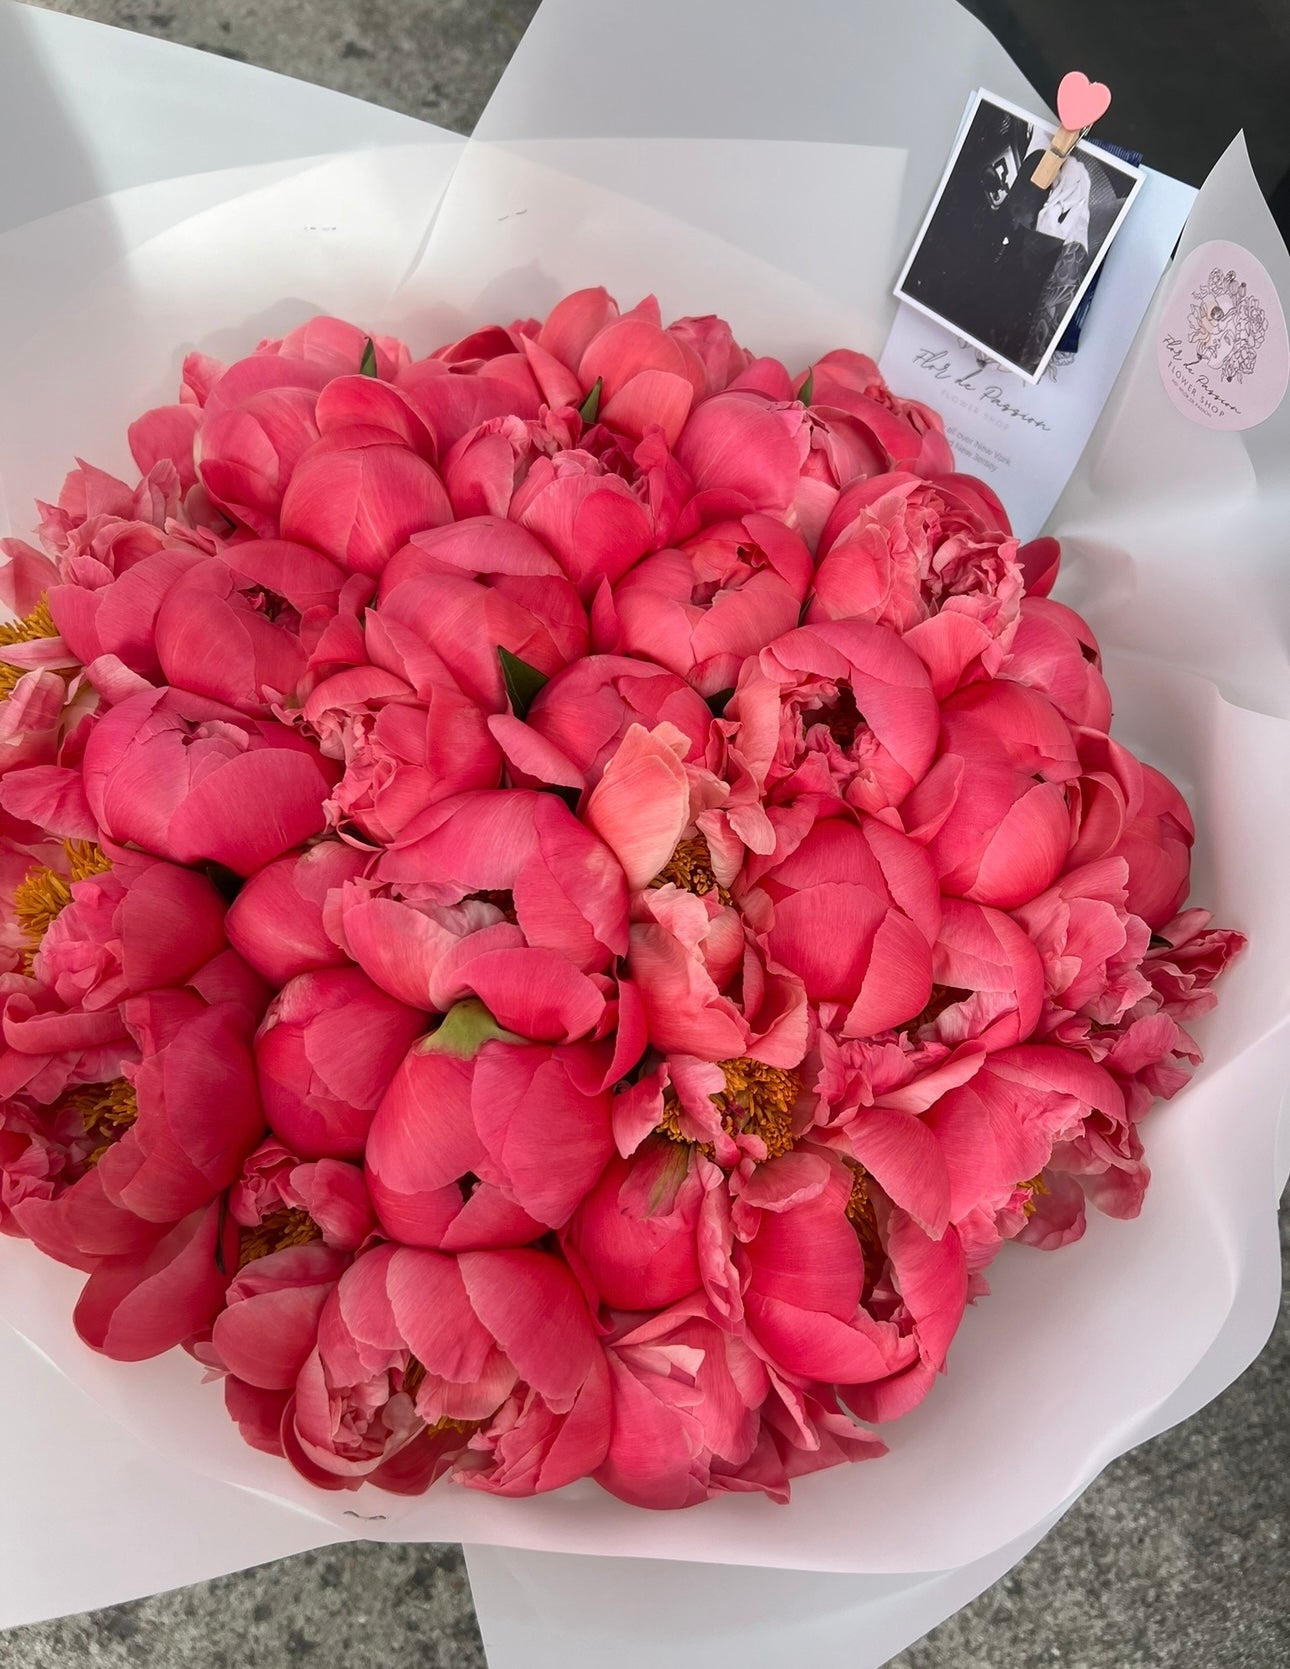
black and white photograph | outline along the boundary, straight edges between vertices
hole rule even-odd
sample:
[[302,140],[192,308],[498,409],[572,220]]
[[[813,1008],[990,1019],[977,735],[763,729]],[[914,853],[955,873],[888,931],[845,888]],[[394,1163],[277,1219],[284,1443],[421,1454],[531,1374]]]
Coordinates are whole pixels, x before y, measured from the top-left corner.
[[958,144],[894,293],[1033,384],[1040,378],[1096,272],[1142,181],[1141,171],[1082,141],[1065,161],[1050,188],[1035,185],[1031,177],[1054,137],[1054,126],[987,92],[975,93]]

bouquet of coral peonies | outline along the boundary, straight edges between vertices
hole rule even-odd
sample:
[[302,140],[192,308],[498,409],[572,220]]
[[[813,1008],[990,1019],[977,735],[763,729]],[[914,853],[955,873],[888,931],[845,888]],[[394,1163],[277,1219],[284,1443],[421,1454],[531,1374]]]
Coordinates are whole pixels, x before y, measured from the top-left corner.
[[1200,1060],[1188,1029],[1241,940],[1186,904],[1193,826],[1178,790],[1114,739],[1096,638],[1078,614],[1048,597],[1060,556],[1051,538],[1019,546],[991,489],[955,470],[937,417],[886,388],[871,359],[839,349],[798,374],[743,349],[715,316],[663,324],[652,299],[624,313],[599,289],[572,293],[544,319],[486,328],[419,360],[399,341],[321,317],[229,366],[191,353],[178,400],[130,427],[137,485],[81,464],[41,512],[40,543],[6,540],[0,767],[4,937],[0,1227],[88,1275],[74,1318],[85,1343],[125,1362],[184,1346],[218,1379],[241,1434],[321,1487],[421,1492],[438,1477],[507,1496],[549,1491],[588,1475],[626,1502],[669,1509],[735,1490],[786,1499],[792,1477],[883,1452],[874,1430],[923,1399],[1004,1241],[1057,1249],[1082,1234],[1086,1205],[1133,1217],[1148,1181],[1138,1123]]

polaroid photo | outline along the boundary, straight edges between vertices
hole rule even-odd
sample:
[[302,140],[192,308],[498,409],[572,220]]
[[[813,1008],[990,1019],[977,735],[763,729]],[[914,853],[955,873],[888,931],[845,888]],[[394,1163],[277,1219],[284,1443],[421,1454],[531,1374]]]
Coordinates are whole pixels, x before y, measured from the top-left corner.
[[1079,143],[1048,190],[1035,186],[1030,178],[1055,133],[1054,125],[980,89],[972,95],[949,163],[894,292],[899,299],[929,316],[1030,384],[1037,384],[1141,186],[1143,172],[1087,142]]

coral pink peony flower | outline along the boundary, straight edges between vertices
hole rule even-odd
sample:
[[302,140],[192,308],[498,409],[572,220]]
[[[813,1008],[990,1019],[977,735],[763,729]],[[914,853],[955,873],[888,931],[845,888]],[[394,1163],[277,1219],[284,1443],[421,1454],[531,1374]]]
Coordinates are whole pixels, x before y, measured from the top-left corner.
[[933,1237],[902,1211],[892,1211],[887,1220],[884,1245],[889,1259],[885,1282],[870,1298],[870,1305],[906,1339],[916,1343],[918,1358],[886,1380],[867,1380],[839,1392],[839,1397],[860,1417],[879,1421],[897,1418],[917,1406],[930,1389],[937,1374],[945,1372],[948,1349],[962,1319],[968,1292],[966,1255],[958,1231],[952,1227]]
[[699,896],[670,882],[641,894],[641,918],[631,928],[628,968],[637,985],[649,1035],[659,1050],[697,1056],[710,1063],[750,1056],[771,1067],[793,1068],[805,1054],[810,1022],[805,991],[800,978],[780,971],[759,948],[735,909],[722,903],[715,888]]
[[1014,919],[1000,911],[958,899],[943,898],[940,933],[933,948],[933,1000],[926,1017],[927,1028],[946,1044],[980,1041],[986,1048],[1010,1047],[1032,1035],[1039,1018],[1044,987],[1043,966],[1036,948]]
[[576,404],[599,381],[602,390],[601,419],[636,436],[657,424],[673,445],[693,401],[722,390],[745,369],[751,357],[735,343],[728,324],[712,316],[682,319],[663,329],[657,302],[650,296],[624,315],[603,289],[577,291],[558,304],[536,334],[535,345],[574,374],[565,397]]
[[10,1190],[8,1208],[19,1229],[50,1255],[84,1269],[88,1260],[130,1253],[157,1240],[158,1226],[172,1224],[203,1207],[231,1183],[264,1129],[251,1061],[248,1017],[233,1003],[207,1004],[192,990],[176,989],[129,999],[121,1012],[129,1029],[116,1052],[116,1076],[107,1082],[87,1082],[58,1092],[47,1110],[27,1105],[40,1124],[39,1142],[52,1160],[54,1147],[62,1147],[61,1164],[35,1179],[27,1165],[28,1187],[21,1195]]
[[196,549],[176,547],[159,549],[135,561],[116,578],[94,575],[95,584],[73,583],[53,584],[48,591],[48,606],[62,638],[76,658],[86,665],[110,655],[146,680],[164,682],[156,641],[156,619],[169,590],[192,569],[206,570],[208,563]]
[[710,526],[676,549],[648,555],[620,580],[612,591],[612,622],[601,619],[598,646],[613,653],[646,656],[685,678],[705,698],[734,688],[745,660],[796,626],[813,575],[808,550],[799,537],[771,516],[751,515]]
[[1044,693],[1071,723],[1086,729],[1105,732],[1111,723],[1111,697],[1100,669],[1101,660],[1096,638],[1079,615],[1048,598],[1027,595],[1022,602],[1017,624],[998,673]]
[[239,584],[239,577],[227,564],[209,560],[181,576],[167,591],[156,618],[156,651],[165,682],[256,716],[267,716],[274,702],[290,701],[305,673],[307,654],[299,634],[299,619],[253,580]]
[[[797,1182],[786,1198],[777,1198],[767,1187],[767,1205],[747,1208],[751,1219],[744,1231],[745,1244],[736,1255],[747,1272],[745,1304],[750,1332],[768,1359],[782,1372],[811,1381],[854,1386],[886,1378],[908,1366],[918,1355],[916,1342],[890,1322],[876,1320],[859,1302],[867,1280],[873,1282],[877,1272],[866,1265],[870,1252],[863,1250],[857,1224],[847,1214],[855,1188],[854,1172],[841,1162],[819,1156],[807,1183]],[[787,1155],[765,1169],[796,1163]]]
[[1062,867],[1072,840],[1066,784],[1078,775],[1079,765],[1070,728],[1045,697],[1021,685],[999,680],[962,689],[942,705],[941,755],[900,809],[905,830],[928,847],[946,893],[1004,909],[1020,904],[1050,885]]
[[98,720],[85,748],[85,792],[100,828],[114,841],[132,843],[178,863],[216,862],[246,876],[324,827],[323,803],[335,775],[313,746],[283,726],[247,719],[203,698],[168,689],[145,691],[124,701]]
[[15,679],[11,693],[0,701],[0,775],[53,765],[57,756],[67,700],[67,683],[56,672],[35,670],[22,673]]
[[[836,350],[823,356],[810,369],[812,407],[843,412],[867,429],[873,443],[885,456],[886,470],[907,468],[923,476],[943,475],[953,468],[953,460],[940,417],[925,405],[899,397],[890,390],[872,358],[847,350]],[[977,483],[981,492],[987,496],[990,490]]]
[[[372,1125],[367,1161],[376,1210],[388,1232],[411,1243],[466,1246],[486,1221],[498,1244],[523,1244],[564,1223],[602,1171],[613,1149],[607,1074],[612,1060],[608,1049],[598,1045],[544,1046],[504,1033],[478,1005],[466,1005],[410,1053],[396,1075]],[[468,1176],[480,1180],[488,1192],[464,1201],[456,1185]]]
[[738,516],[751,511],[784,518],[795,497],[810,440],[803,409],[797,404],[782,405],[751,392],[732,390],[703,401],[692,415],[675,447],[675,457],[717,516]]
[[236,1231],[216,1202],[177,1223],[143,1252],[99,1259],[80,1296],[73,1317],[78,1335],[87,1345],[118,1361],[138,1361],[162,1354],[208,1327],[223,1300],[236,1243]]
[[274,999],[255,1038],[256,1065],[266,1116],[275,1134],[301,1155],[313,1158],[361,1158],[371,1119],[405,1051],[426,1026],[425,1016],[379,991],[357,968],[328,968],[295,976]]
[[360,1248],[375,1228],[375,1218],[362,1170],[354,1164],[328,1158],[306,1162],[273,1138],[261,1144],[248,1158],[229,1195],[229,1212],[244,1231],[241,1259],[245,1262],[318,1238],[337,1250],[352,1252]]
[[708,392],[708,370],[682,334],[662,329],[657,304],[651,296],[628,313],[608,321],[584,346],[577,364],[577,380],[585,389],[601,384],[600,419],[606,424],[639,438],[651,427],[660,427],[669,446],[674,446],[695,399]]
[[[354,959],[395,996],[442,1010],[486,979],[477,995],[507,1000],[508,1026],[515,1030],[544,983],[552,1000],[586,1005],[591,987],[581,976],[603,970],[627,945],[627,887],[622,871],[609,848],[556,797],[523,789],[457,796],[429,809],[415,824],[415,838],[386,851],[375,864],[372,883],[353,882],[342,891],[334,928]],[[527,994],[509,985],[534,980]]]
[[486,1424],[471,1439],[467,1450],[458,1456],[453,1475],[455,1482],[489,1493],[512,1497],[528,1496],[557,1489],[593,1473],[603,1460],[609,1439],[611,1415],[608,1368],[602,1353],[590,1356],[587,1376],[568,1412],[557,1411],[548,1399],[530,1386],[519,1385]]
[[484,1150],[477,1171],[482,1180],[493,1184],[532,1218],[554,1229],[563,1225],[600,1174],[613,1149],[610,1097],[605,1081],[611,1058],[606,1047],[582,1043],[565,1047],[499,1043],[484,1046],[477,1060],[471,1088],[472,1116]]
[[321,682],[308,696],[302,711],[306,724],[317,736],[324,757],[344,763],[326,806],[337,825],[351,823],[373,843],[397,842],[411,822],[432,802],[468,789],[494,787],[500,774],[502,753],[490,733],[486,714],[461,688],[437,656],[425,654],[414,687],[396,674],[368,664],[343,671]]
[[654,519],[629,484],[586,451],[573,450],[535,461],[511,500],[508,515],[547,546],[582,599],[589,599],[603,579],[613,583],[651,547],[655,539]]
[[606,1346],[612,1384],[612,1432],[606,1457],[594,1476],[611,1493],[635,1505],[653,1508],[676,1508],[694,1505],[721,1491],[721,1477],[735,1476],[756,1450],[761,1431],[758,1411],[770,1392],[770,1374],[748,1342],[726,1333],[684,1304],[643,1319],[626,1319]]
[[701,362],[705,377],[704,393],[709,396],[721,392],[745,373],[753,362],[752,354],[736,343],[729,323],[714,315],[686,317],[674,321],[666,328],[668,335],[695,354]]
[[414,534],[450,521],[453,514],[440,478],[430,464],[402,445],[373,444],[344,449],[329,438],[306,450],[296,462],[281,504],[280,531],[283,538],[312,547],[353,573],[378,574],[390,557]]
[[196,440],[199,479],[213,503],[233,521],[262,538],[278,537],[284,496],[300,458],[319,440],[314,408],[326,375],[319,369],[264,356],[235,364],[216,382],[210,392]]
[[370,342],[378,378],[393,378],[410,363],[410,351],[400,339],[384,335],[369,335],[355,324],[331,316],[321,315],[308,320],[279,339],[267,339],[258,344],[255,357],[259,359],[272,356],[282,360],[306,363],[322,370],[334,378],[359,368]]
[[195,405],[176,404],[153,408],[129,425],[128,436],[131,454],[137,467],[146,476],[160,463],[173,466],[179,479],[180,490],[185,493],[195,486],[197,477],[195,454],[196,435],[201,421],[201,412]]
[[[305,1476],[334,1487],[353,1487],[365,1477],[383,1483],[381,1472],[404,1448],[442,1438],[444,1454],[460,1455],[471,1429],[493,1418],[522,1380],[554,1414],[571,1414],[598,1365],[599,1347],[583,1299],[557,1259],[531,1251],[469,1252],[456,1259],[431,1251],[386,1247],[369,1252],[348,1271],[322,1307],[316,1347],[301,1369],[283,1427],[286,1454]],[[592,1423],[590,1447],[580,1443],[579,1464],[584,1473],[603,1456],[604,1421]],[[569,1480],[566,1467],[558,1467],[546,1487]],[[494,1458],[508,1472],[504,1450]]]
[[1042,1172],[1059,1144],[1075,1139],[1091,1115],[1115,1131],[1127,1128],[1123,1094],[1107,1071],[1073,1052],[1049,1046],[1028,1044],[984,1056],[978,1073],[940,1098],[924,1117],[945,1155],[949,1169],[951,1221],[957,1221],[981,1205],[996,1211],[1008,1203],[1018,1185]]
[[[461,687],[488,711],[505,711],[507,699],[499,653],[503,648],[548,677],[585,655],[588,635],[587,617],[571,585],[557,572],[507,572],[470,576],[453,570],[448,564],[449,541],[422,535],[395,558],[382,578],[379,612],[368,619],[368,648],[376,662],[414,682],[426,648],[445,664]],[[452,528],[451,556],[456,561],[471,561],[470,522],[457,522]],[[493,528],[511,526],[483,519],[485,529],[472,560],[486,564],[494,543]]]
[[41,504],[40,541],[56,560],[63,579],[95,572],[106,579],[163,546],[165,525],[179,508],[180,478],[174,467],[164,462],[155,465],[135,488],[105,472],[83,462],[67,476],[56,505]]
[[1127,862],[1129,871],[1125,905],[1154,929],[1163,927],[1179,909],[1187,894],[1194,827],[1188,808],[1176,787],[1152,766],[1142,765],[1142,798],[1133,808],[1113,852]]
[[500,1035],[485,1013],[478,1012],[453,1053],[436,1045],[433,1037],[410,1050],[379,1107],[368,1141],[364,1167],[383,1231],[404,1243],[457,1251],[526,1245],[542,1238],[547,1226],[533,1218],[496,1184],[479,1180],[477,1168],[485,1154],[471,1107],[472,1058],[483,1038]]
[[698,894],[732,883],[743,860],[744,849],[724,811],[731,789],[711,771],[685,761],[692,748],[687,736],[666,722],[649,732],[637,724],[629,729],[585,802],[583,818],[615,853],[631,890],[672,881]]
[[[843,1028],[845,1035],[865,1036],[895,1027],[921,1013],[932,993],[933,947],[939,932],[941,912],[935,874],[925,852],[912,841],[870,818],[859,825],[838,819],[821,819],[787,857],[759,872],[756,892],[771,905],[763,939],[773,961],[802,979],[808,1000],[840,1004],[849,1009]],[[755,900],[742,901],[747,912]]]
[[977,593],[985,602],[1002,580],[1014,609],[1021,596],[1021,576],[1014,566],[972,568],[969,553],[994,551],[1010,531],[1002,507],[968,478],[951,475],[927,480],[908,473],[881,474],[854,483],[839,495],[821,534],[818,552],[819,562],[809,619],[861,618],[907,631],[931,617],[951,596]]
[[1139,968],[1151,937],[1147,924],[1125,910],[1128,865],[1122,860],[1104,859],[1068,872],[1051,888],[1013,911],[1014,917],[1030,935],[1043,958],[1049,1004],[1054,1011],[1083,1012],[1098,1024],[1109,1025],[1119,1020],[1126,1010],[1148,993],[1149,987]]
[[247,1386],[266,1391],[290,1391],[315,1346],[322,1308],[352,1260],[329,1246],[317,1241],[290,1246],[246,1262],[234,1275],[223,1297],[223,1307],[214,1319],[209,1346],[200,1353],[211,1365],[217,1365]]
[[[468,1215],[460,1181],[476,1175],[484,1150],[471,1110],[472,1053],[434,1048],[433,1037],[410,1049],[395,1072],[372,1120],[365,1148],[365,1172],[379,1222],[385,1235],[408,1245],[443,1246],[455,1221]],[[490,1212],[488,1245],[525,1244],[540,1237],[543,1227],[517,1208],[511,1226],[515,1239]],[[482,1203],[472,1215],[481,1215]],[[457,1250],[457,1237],[449,1243]]]
[[224,925],[231,945],[269,983],[279,989],[295,975],[327,967],[341,967],[348,959],[343,948],[330,936],[326,924],[330,902],[345,884],[363,874],[371,861],[369,854],[331,838],[309,844],[303,852],[288,854],[269,863],[250,878],[229,907]]
[[723,1185],[719,1170],[698,1148],[654,1137],[627,1159],[614,1155],[595,1186],[586,1195],[562,1234],[562,1244],[575,1254],[603,1303],[614,1309],[636,1312],[664,1309],[701,1290],[700,1236],[720,1229],[713,1219],[715,1192]]
[[[74,850],[68,900],[45,928],[30,963],[33,976],[53,991],[67,1008],[104,1009],[151,989],[182,984],[225,948],[223,900],[210,881],[198,874],[125,849],[113,851],[110,863],[96,851]],[[176,921],[183,921],[183,935],[175,934]],[[43,872],[47,887],[54,871]],[[28,878],[29,891],[40,881]]]
[[926,773],[937,747],[937,705],[923,665],[894,632],[864,621],[829,621],[790,632],[766,648],[746,669],[725,714],[730,755],[764,797],[780,804],[805,796],[821,813],[846,808],[877,813],[899,804]]
[[503,747],[511,768],[543,783],[580,789],[594,784],[634,723],[652,731],[660,723],[669,723],[690,740],[686,758],[697,762],[704,758],[713,721],[707,703],[679,677],[661,667],[628,656],[594,656],[574,663],[539,690],[523,724],[508,714],[493,719],[489,726]]

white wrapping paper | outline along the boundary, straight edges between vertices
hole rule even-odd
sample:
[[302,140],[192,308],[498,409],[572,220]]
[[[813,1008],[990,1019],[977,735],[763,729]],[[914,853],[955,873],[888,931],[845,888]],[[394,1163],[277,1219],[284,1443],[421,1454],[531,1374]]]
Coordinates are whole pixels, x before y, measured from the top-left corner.
[[[1209,1058],[1194,1084],[1146,1126],[1155,1180],[1138,1222],[1092,1221],[1086,1239],[1055,1257],[1008,1248],[990,1271],[994,1295],[966,1317],[944,1383],[890,1434],[888,1459],[803,1480],[789,1508],[733,1496],[684,1514],[645,1514],[584,1485],[530,1502],[507,1502],[442,1487],[412,1502],[367,1489],[334,1499],[246,1447],[187,1357],[122,1368],[79,1346],[68,1321],[77,1279],[18,1243],[0,1243],[0,1313],[41,1355],[2,1333],[0,1370],[31,1413],[32,1443],[0,1515],[0,1625],[86,1607],[353,1535],[466,1543],[493,1669],[536,1668],[603,1651],[621,1663],[777,1662],[787,1643],[814,1662],[872,1669],[1010,1567],[1114,1456],[1194,1410],[1239,1374],[1267,1337],[1278,1295],[1275,1207],[1290,1157],[1279,1113],[1290,1057],[1290,892],[1281,881],[1281,844],[1290,804],[1287,518],[1290,513],[1290,402],[1258,429],[1226,435],[1189,424],[1165,398],[1156,370],[1152,311],[1051,526],[1067,547],[1062,596],[1086,612],[1104,640],[1120,736],[1180,781],[1198,817],[1195,896],[1252,939],[1200,1034]],[[0,189],[0,247],[0,509],[14,533],[29,527],[31,498],[55,491],[71,452],[125,470],[125,423],[172,392],[185,349],[234,354],[322,309],[403,333],[421,353],[460,328],[542,309],[575,285],[604,281],[625,305],[654,288],[667,315],[719,310],[751,346],[798,363],[835,344],[879,352],[891,317],[890,282],[936,182],[967,91],[982,83],[1035,109],[1041,103],[987,33],[948,0],[885,8],[855,0],[659,0],[645,13],[621,0],[547,0],[469,146],[418,124],[366,129],[352,101],[336,98],[328,142],[339,154],[307,161],[267,127],[255,156],[239,140],[221,168],[216,114],[247,94],[242,68],[173,52],[155,100],[140,83],[134,118],[156,136],[184,103],[174,91],[191,70],[213,118],[206,152],[174,151],[196,177],[166,180],[121,138],[98,196],[50,190],[59,213],[33,221],[31,181]],[[1256,253],[1290,307],[1290,265],[1238,146],[1200,194],[1182,248],[1222,236]],[[146,1507],[108,1566],[59,1528],[80,1501],[115,1498],[125,1455]],[[74,108],[90,65],[51,32],[39,64],[59,109]],[[639,1625],[662,1560],[745,1568],[668,1573],[668,1615]],[[633,1612],[634,1645],[614,1635],[625,1605]]]

